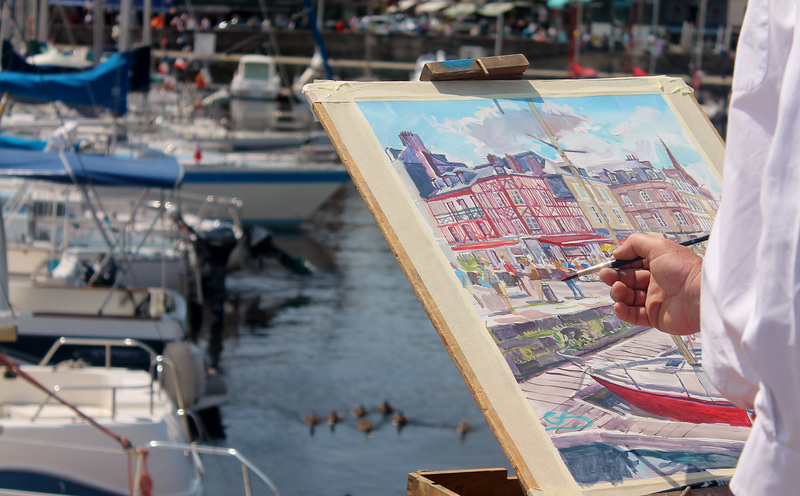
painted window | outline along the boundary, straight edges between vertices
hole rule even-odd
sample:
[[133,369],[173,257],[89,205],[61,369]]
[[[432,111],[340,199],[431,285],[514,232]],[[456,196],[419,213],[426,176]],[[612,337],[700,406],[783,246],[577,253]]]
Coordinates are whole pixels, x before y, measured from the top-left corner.
[[514,204],[518,205],[522,205],[525,203],[522,197],[518,191],[516,190],[509,190],[507,191],[512,200]]
[[527,217],[523,220],[525,220],[528,226],[532,233],[538,234],[543,232],[538,222],[535,218],[531,217]]
[[624,224],[625,223],[621,214],[617,209],[612,209],[612,211],[615,216],[617,220],[620,224]]
[[635,217],[638,224],[642,229],[648,229],[648,227],[646,223],[642,217],[638,215]]
[[455,242],[459,243],[463,242],[463,239],[458,232],[454,227],[449,227],[448,229]]
[[469,225],[463,225],[463,227],[466,237],[467,240],[471,241],[475,241],[476,239]]
[[664,201],[669,202],[673,201],[672,197],[667,190],[663,189],[659,189],[659,193],[661,197]]
[[688,226],[688,223],[685,218],[681,212],[676,211],[675,213],[674,211],[674,215],[678,222],[681,226]]
[[633,206],[633,203],[629,196],[625,195],[621,195],[621,197],[623,201],[624,204],[628,206]]
[[597,223],[602,223],[602,220],[595,207],[590,205],[591,206],[588,206],[589,211],[592,213],[594,218]]
[[639,192],[642,199],[644,201],[648,203],[652,202],[652,200],[649,194],[646,190],[640,190],[640,192]]
[[506,203],[504,195],[503,195],[499,192],[495,192],[494,194],[496,202],[498,206],[506,206]]
[[583,199],[587,199],[589,197],[588,196],[584,188],[580,185],[576,184],[575,187],[578,194],[579,198]]
[[656,221],[659,225],[659,226],[665,228],[669,226],[667,224],[658,212],[653,212],[653,216]]

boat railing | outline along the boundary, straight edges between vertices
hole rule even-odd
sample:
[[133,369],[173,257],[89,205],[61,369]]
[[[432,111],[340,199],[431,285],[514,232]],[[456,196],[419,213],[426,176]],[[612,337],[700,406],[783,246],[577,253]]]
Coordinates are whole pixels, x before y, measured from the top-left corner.
[[[73,391],[110,391],[110,419],[115,421],[117,410],[117,391],[120,390],[148,389],[149,385],[120,386],[114,385],[82,386],[78,386],[60,385],[58,384],[53,386],[53,393],[59,393]],[[52,396],[47,395],[31,418],[31,422],[35,422],[47,406],[51,404]],[[153,404],[151,397],[150,408],[152,413]]]
[[[280,496],[279,491],[275,485],[261,470],[235,449],[200,445],[158,441],[153,440],[148,445],[150,449],[162,449],[180,451],[192,453],[196,460],[199,461],[199,455],[203,454],[210,455],[235,458],[241,465],[243,479],[244,491],[246,496],[253,496],[253,491],[251,479],[251,474],[256,476],[261,482],[268,486],[275,496]],[[140,453],[135,480],[139,481],[143,464],[143,458]],[[134,496],[140,496],[141,495],[138,484],[134,487]],[[202,467],[201,463],[197,466]]]
[[[191,439],[191,432],[188,422],[188,416],[182,414],[188,411],[184,402],[184,396],[178,376],[176,364],[166,356],[157,354],[151,347],[140,341],[128,338],[121,339],[84,338],[60,337],[51,347],[38,364],[44,366],[49,364],[58,350],[63,346],[97,346],[105,348],[105,355],[104,368],[111,368],[111,349],[115,347],[138,348],[147,353],[150,357],[149,375],[151,379],[149,385],[149,408],[151,415],[154,411],[155,395],[156,391],[155,384],[157,380],[160,392],[164,388],[165,365],[176,373],[170,374],[175,400],[186,433],[187,439]],[[202,425],[195,418],[196,425]]]

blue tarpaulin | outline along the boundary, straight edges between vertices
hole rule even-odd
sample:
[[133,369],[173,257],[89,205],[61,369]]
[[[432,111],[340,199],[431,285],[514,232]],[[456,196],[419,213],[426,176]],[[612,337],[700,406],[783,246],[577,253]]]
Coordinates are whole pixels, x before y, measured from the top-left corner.
[[47,145],[47,141],[43,140],[30,139],[21,137],[9,136],[0,134],[0,149],[4,150],[9,149],[28,150],[43,151]]
[[[170,189],[179,185],[182,179],[182,168],[174,158],[170,157],[163,159],[140,159],[90,154],[44,152],[6,149],[0,153],[0,176],[15,177],[69,184],[107,186],[153,187]],[[69,169],[65,165],[62,156],[66,159]]]
[[131,52],[112,54],[108,60],[89,70],[67,74],[32,74],[10,71],[0,71],[0,93],[7,92],[12,96],[47,102],[52,101],[61,101],[65,104],[107,108],[119,115],[124,115],[127,110],[127,100],[129,72],[131,60]]

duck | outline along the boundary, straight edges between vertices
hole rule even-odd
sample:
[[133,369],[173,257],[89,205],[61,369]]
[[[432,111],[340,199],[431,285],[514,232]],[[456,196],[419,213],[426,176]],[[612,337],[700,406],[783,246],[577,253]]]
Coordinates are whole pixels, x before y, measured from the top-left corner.
[[394,412],[395,410],[387,401],[383,401],[379,406],[377,410],[378,410],[378,412],[384,415],[388,415]]
[[456,428],[456,433],[457,431],[460,435],[463,440],[466,435],[466,434],[472,430],[472,428],[470,422],[466,419],[462,419]]
[[392,425],[396,426],[399,434],[403,427],[410,423],[411,419],[406,415],[401,412],[397,412],[392,418]]
[[311,413],[303,418],[304,423],[309,426],[311,434],[313,434],[314,429],[316,425],[320,423],[320,418],[316,416],[315,412],[311,412]]
[[359,404],[350,411],[350,412],[353,416],[357,418],[361,418],[367,415],[367,410],[364,406]]
[[331,430],[335,429],[334,428],[336,423],[340,422],[344,419],[341,414],[335,410],[331,410],[330,414],[324,419],[329,425]]
[[374,425],[371,421],[363,417],[358,420],[357,427],[358,429],[364,431],[367,437],[371,437],[371,433],[374,429]]

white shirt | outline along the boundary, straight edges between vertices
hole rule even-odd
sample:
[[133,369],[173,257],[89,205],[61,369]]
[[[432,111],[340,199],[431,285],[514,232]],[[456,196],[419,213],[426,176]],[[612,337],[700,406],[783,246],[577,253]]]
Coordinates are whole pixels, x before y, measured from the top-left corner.
[[737,50],[728,125],[721,206],[711,236],[703,267],[701,314],[705,368],[720,391],[736,405],[756,411],[756,419],[730,486],[736,496],[800,494],[800,293],[800,105],[800,28],[795,32],[800,11],[793,0],[749,0]]

